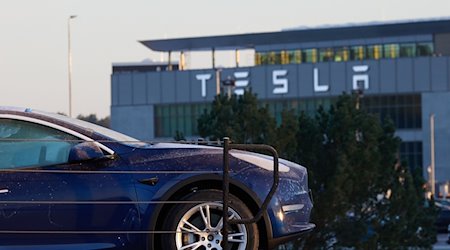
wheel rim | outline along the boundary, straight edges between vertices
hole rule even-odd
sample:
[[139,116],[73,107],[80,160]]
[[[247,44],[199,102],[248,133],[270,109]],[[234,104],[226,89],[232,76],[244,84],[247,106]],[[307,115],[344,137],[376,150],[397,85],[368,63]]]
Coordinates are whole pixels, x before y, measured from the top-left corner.
[[[208,202],[197,205],[186,212],[180,220],[177,226],[177,232],[175,237],[177,249],[182,250],[192,250],[196,249],[201,250],[222,250],[222,230],[223,226],[222,213],[222,203]],[[244,224],[239,224],[237,225],[230,225],[228,228],[229,233],[228,240],[229,249],[238,250],[245,250],[247,243],[247,231]],[[228,215],[229,219],[242,219],[234,209],[228,208]]]

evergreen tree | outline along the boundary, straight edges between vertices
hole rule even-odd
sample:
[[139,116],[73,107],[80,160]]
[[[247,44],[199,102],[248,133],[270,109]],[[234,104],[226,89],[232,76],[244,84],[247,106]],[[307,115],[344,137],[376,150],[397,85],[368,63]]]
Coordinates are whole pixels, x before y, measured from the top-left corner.
[[282,117],[282,122],[276,130],[276,140],[274,140],[274,147],[279,151],[279,156],[283,158],[296,160],[297,153],[297,149],[298,145],[296,136],[298,132],[299,127],[297,118],[293,110],[284,110],[281,115]]
[[209,113],[205,111],[198,120],[198,128],[200,136],[214,140],[221,139],[226,136],[230,137],[235,143],[265,143],[272,142],[275,137],[275,132],[276,124],[274,118],[270,116],[266,107],[258,107],[257,96],[250,92],[246,92],[241,96],[233,95],[229,97],[225,95],[217,95],[213,101],[212,108]]
[[299,120],[298,145],[299,162],[309,167],[310,185],[315,195],[315,204],[312,220],[318,227],[306,241],[307,248],[353,247],[367,249],[387,248],[392,249],[415,247],[430,247],[434,239],[432,223],[434,222],[433,210],[424,206],[422,183],[415,182],[407,167],[398,163],[397,156],[400,140],[394,134],[395,130],[391,122],[382,123],[373,116],[356,108],[357,97],[345,95],[339,98],[335,106],[327,112],[320,109],[314,119],[301,115]]
[[357,107],[357,96],[344,95],[339,97],[337,102],[328,111],[320,107],[313,118],[302,112],[297,118],[293,111],[283,111],[281,124],[276,129],[276,123],[266,107],[258,107],[257,99],[254,94],[247,92],[242,96],[216,96],[211,111],[203,114],[198,121],[198,129],[201,136],[214,140],[228,136],[236,143],[262,143],[274,145],[282,157],[308,167],[309,187],[313,190],[314,202],[312,221],[318,226],[305,241],[294,243],[293,248],[322,249],[352,247],[358,249],[405,249],[417,247],[430,248],[435,239],[434,222],[437,214],[433,206],[426,206],[424,199],[423,181],[420,173],[413,175],[405,165],[398,162],[399,138],[395,136],[395,129],[391,121],[380,122],[378,118]]
[[220,140],[225,136],[227,136],[234,139],[236,135],[232,125],[234,118],[232,103],[236,102],[236,95],[234,95],[229,98],[224,95],[217,95],[214,99],[211,110],[208,112],[205,110],[198,120],[198,129],[200,137],[208,138],[211,140]]

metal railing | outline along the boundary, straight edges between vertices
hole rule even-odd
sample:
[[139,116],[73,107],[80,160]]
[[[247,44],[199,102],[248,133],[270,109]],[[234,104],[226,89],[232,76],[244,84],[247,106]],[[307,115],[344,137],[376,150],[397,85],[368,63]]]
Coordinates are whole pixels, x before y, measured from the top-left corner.
[[[269,203],[275,193],[278,186],[279,180],[279,174],[278,153],[273,147],[266,145],[244,144],[231,144],[229,138],[225,137],[224,139],[223,154],[223,219],[223,227],[222,231],[223,239],[223,249],[228,249],[228,224],[253,224],[258,222],[261,218],[263,214],[267,209]],[[259,210],[254,217],[250,218],[238,219],[233,219],[229,220],[228,216],[229,198],[229,173],[230,169],[229,152],[232,149],[245,150],[249,150],[266,151],[272,154],[274,166],[272,187],[263,202]]]

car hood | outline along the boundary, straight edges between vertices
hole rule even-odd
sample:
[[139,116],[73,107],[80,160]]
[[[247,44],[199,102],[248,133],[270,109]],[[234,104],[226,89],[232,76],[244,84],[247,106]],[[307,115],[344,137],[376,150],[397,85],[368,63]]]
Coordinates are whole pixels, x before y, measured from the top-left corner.
[[[136,149],[134,156],[129,159],[134,163],[138,162],[142,163],[157,162],[170,162],[175,163],[171,166],[183,166],[183,169],[192,169],[194,166],[198,169],[206,168],[218,170],[222,170],[223,158],[223,148],[210,146],[178,143],[157,143],[144,148]],[[272,172],[274,169],[273,158],[272,156],[240,150],[230,150],[230,166],[236,172],[240,172],[248,168],[257,167],[265,171]],[[279,158],[279,170],[280,174],[292,172],[302,175],[306,174],[306,168],[293,162]]]

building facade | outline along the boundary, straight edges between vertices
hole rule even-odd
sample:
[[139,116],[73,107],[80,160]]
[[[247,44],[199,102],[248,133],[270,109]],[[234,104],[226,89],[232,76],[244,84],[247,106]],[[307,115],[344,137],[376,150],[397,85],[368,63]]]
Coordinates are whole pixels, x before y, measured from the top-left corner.
[[[368,111],[393,120],[397,129],[397,134],[403,141],[399,152],[412,168],[422,168],[426,179],[428,167],[431,163],[431,137],[430,116],[434,116],[435,173],[437,182],[441,183],[441,194],[446,195],[450,175],[450,20],[429,20],[397,23],[388,23],[296,30],[266,33],[142,41],[144,45],[154,51],[171,53],[180,52],[180,62],[174,68],[170,59],[165,70],[154,71],[152,67],[136,69],[132,66],[113,67],[111,116],[112,128],[144,140],[172,138],[178,130],[188,136],[195,136],[197,132],[197,119],[204,110],[208,110],[216,94],[230,91],[239,95],[250,89],[257,94],[261,103],[267,105],[276,119],[280,122],[282,109],[291,109],[313,113],[319,105],[330,106],[342,92],[364,91],[363,104]],[[212,52],[212,68],[188,71],[184,65],[184,52],[208,50]],[[236,68],[215,68],[215,52],[221,50],[236,51]],[[238,51],[243,49],[254,49],[254,67],[239,67]],[[227,79],[234,79],[234,88],[223,86],[222,82]]]

